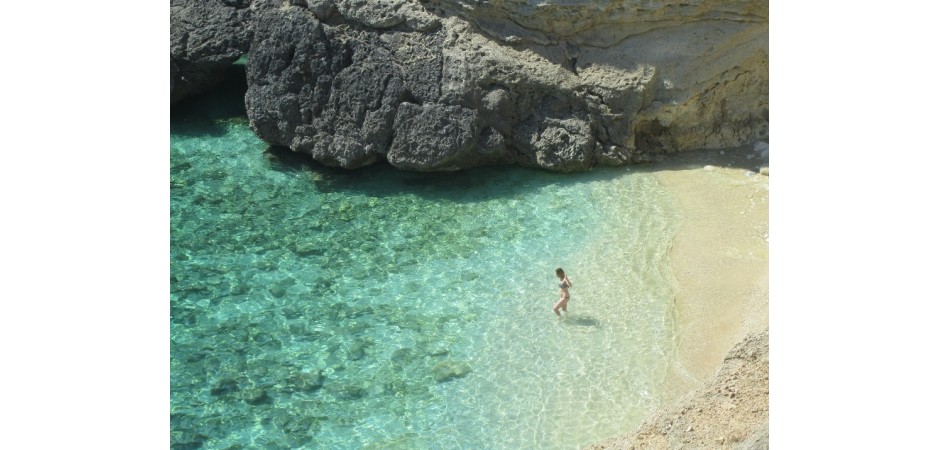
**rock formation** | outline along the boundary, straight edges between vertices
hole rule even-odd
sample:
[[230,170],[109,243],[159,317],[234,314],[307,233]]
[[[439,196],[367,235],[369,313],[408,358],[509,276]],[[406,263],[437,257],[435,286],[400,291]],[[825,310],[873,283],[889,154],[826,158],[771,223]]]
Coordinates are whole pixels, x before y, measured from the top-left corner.
[[205,91],[220,81],[223,74],[229,66],[247,52],[250,40],[249,7],[250,0],[171,0],[170,44],[171,62],[170,101],[174,103],[187,97]]
[[707,0],[569,0],[557,2],[521,0],[254,0],[250,7],[251,42],[247,66],[248,88],[246,103],[251,127],[262,140],[308,154],[325,165],[355,168],[384,160],[401,169],[425,171],[448,170],[495,164],[516,164],[562,171],[586,170],[597,165],[618,165],[650,160],[664,153],[697,149],[734,147],[768,139],[768,4],[766,0],[727,1]]
[[589,446],[584,450],[667,448],[698,448],[763,450],[769,448],[769,331],[747,337],[736,345],[728,354],[712,379],[707,385],[652,415],[631,434],[615,437]]

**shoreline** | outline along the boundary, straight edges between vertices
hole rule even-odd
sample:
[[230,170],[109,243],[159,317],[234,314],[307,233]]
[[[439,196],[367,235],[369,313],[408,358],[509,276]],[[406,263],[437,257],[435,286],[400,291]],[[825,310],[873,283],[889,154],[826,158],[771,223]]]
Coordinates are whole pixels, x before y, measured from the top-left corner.
[[757,448],[766,448],[768,444],[769,287],[769,185],[768,146],[704,151],[672,155],[666,160],[647,169],[678,204],[681,218],[669,252],[669,259],[676,290],[675,299],[676,356],[662,381],[663,405],[650,413],[637,428],[599,441],[585,448],[592,450],[616,448],[653,448],[682,446],[727,448],[746,439]]
[[670,251],[670,264],[677,286],[675,305],[676,310],[677,358],[664,381],[665,399],[673,401],[710,380],[730,349],[749,334],[761,332],[769,328],[769,177],[758,173],[761,167],[767,167],[767,157],[748,148],[732,150],[696,152],[656,166],[654,174],[657,180],[676,200],[683,216]]

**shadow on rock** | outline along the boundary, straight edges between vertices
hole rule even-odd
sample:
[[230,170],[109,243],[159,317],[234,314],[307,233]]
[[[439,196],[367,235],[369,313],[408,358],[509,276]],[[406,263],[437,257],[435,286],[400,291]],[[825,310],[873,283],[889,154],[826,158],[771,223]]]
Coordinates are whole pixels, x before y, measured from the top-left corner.
[[769,144],[760,142],[752,145],[731,148],[711,150],[702,150],[672,153],[661,157],[661,161],[651,165],[645,166],[641,169],[645,172],[653,172],[663,170],[682,170],[699,169],[708,165],[720,167],[742,169],[757,172],[763,167],[769,167]]
[[244,100],[247,89],[247,80],[244,64],[234,64],[225,72],[224,79],[217,87],[210,91],[178,102],[171,105],[171,134],[190,136],[223,136],[227,131],[221,122],[236,120],[242,120],[247,122],[247,114]]
[[[402,171],[383,161],[372,165],[352,170],[325,166],[313,160],[309,155],[295,152],[281,146],[269,146],[265,152],[272,169],[284,172],[308,172],[313,182],[321,192],[348,192],[380,198],[402,195],[415,195],[432,201],[459,203],[470,203],[527,194],[555,184],[575,184],[610,180],[634,171],[636,167],[596,168],[589,172],[566,173],[551,172],[542,169],[513,166],[487,166],[448,172],[422,172]],[[510,189],[504,187],[511,183]]]

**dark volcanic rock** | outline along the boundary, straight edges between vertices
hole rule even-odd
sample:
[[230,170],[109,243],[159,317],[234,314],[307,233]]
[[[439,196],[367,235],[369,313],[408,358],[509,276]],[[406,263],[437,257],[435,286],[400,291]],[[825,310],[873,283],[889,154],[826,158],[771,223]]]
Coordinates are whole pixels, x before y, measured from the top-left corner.
[[171,103],[204,91],[221,81],[225,69],[247,52],[250,39],[250,32],[247,26],[250,0],[171,0],[170,37]]

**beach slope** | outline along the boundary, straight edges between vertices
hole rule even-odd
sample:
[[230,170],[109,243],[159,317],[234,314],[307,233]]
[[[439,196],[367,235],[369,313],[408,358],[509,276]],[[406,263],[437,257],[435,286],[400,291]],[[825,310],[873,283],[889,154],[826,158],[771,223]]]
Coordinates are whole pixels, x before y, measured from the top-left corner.
[[633,432],[593,444],[590,450],[641,448],[764,448],[768,447],[769,387],[769,177],[767,146],[763,145],[735,150],[700,152],[679,156],[654,168],[657,179],[677,200],[682,214],[682,221],[670,251],[670,263],[676,283],[675,313],[677,357],[663,382],[667,405],[652,414]]

